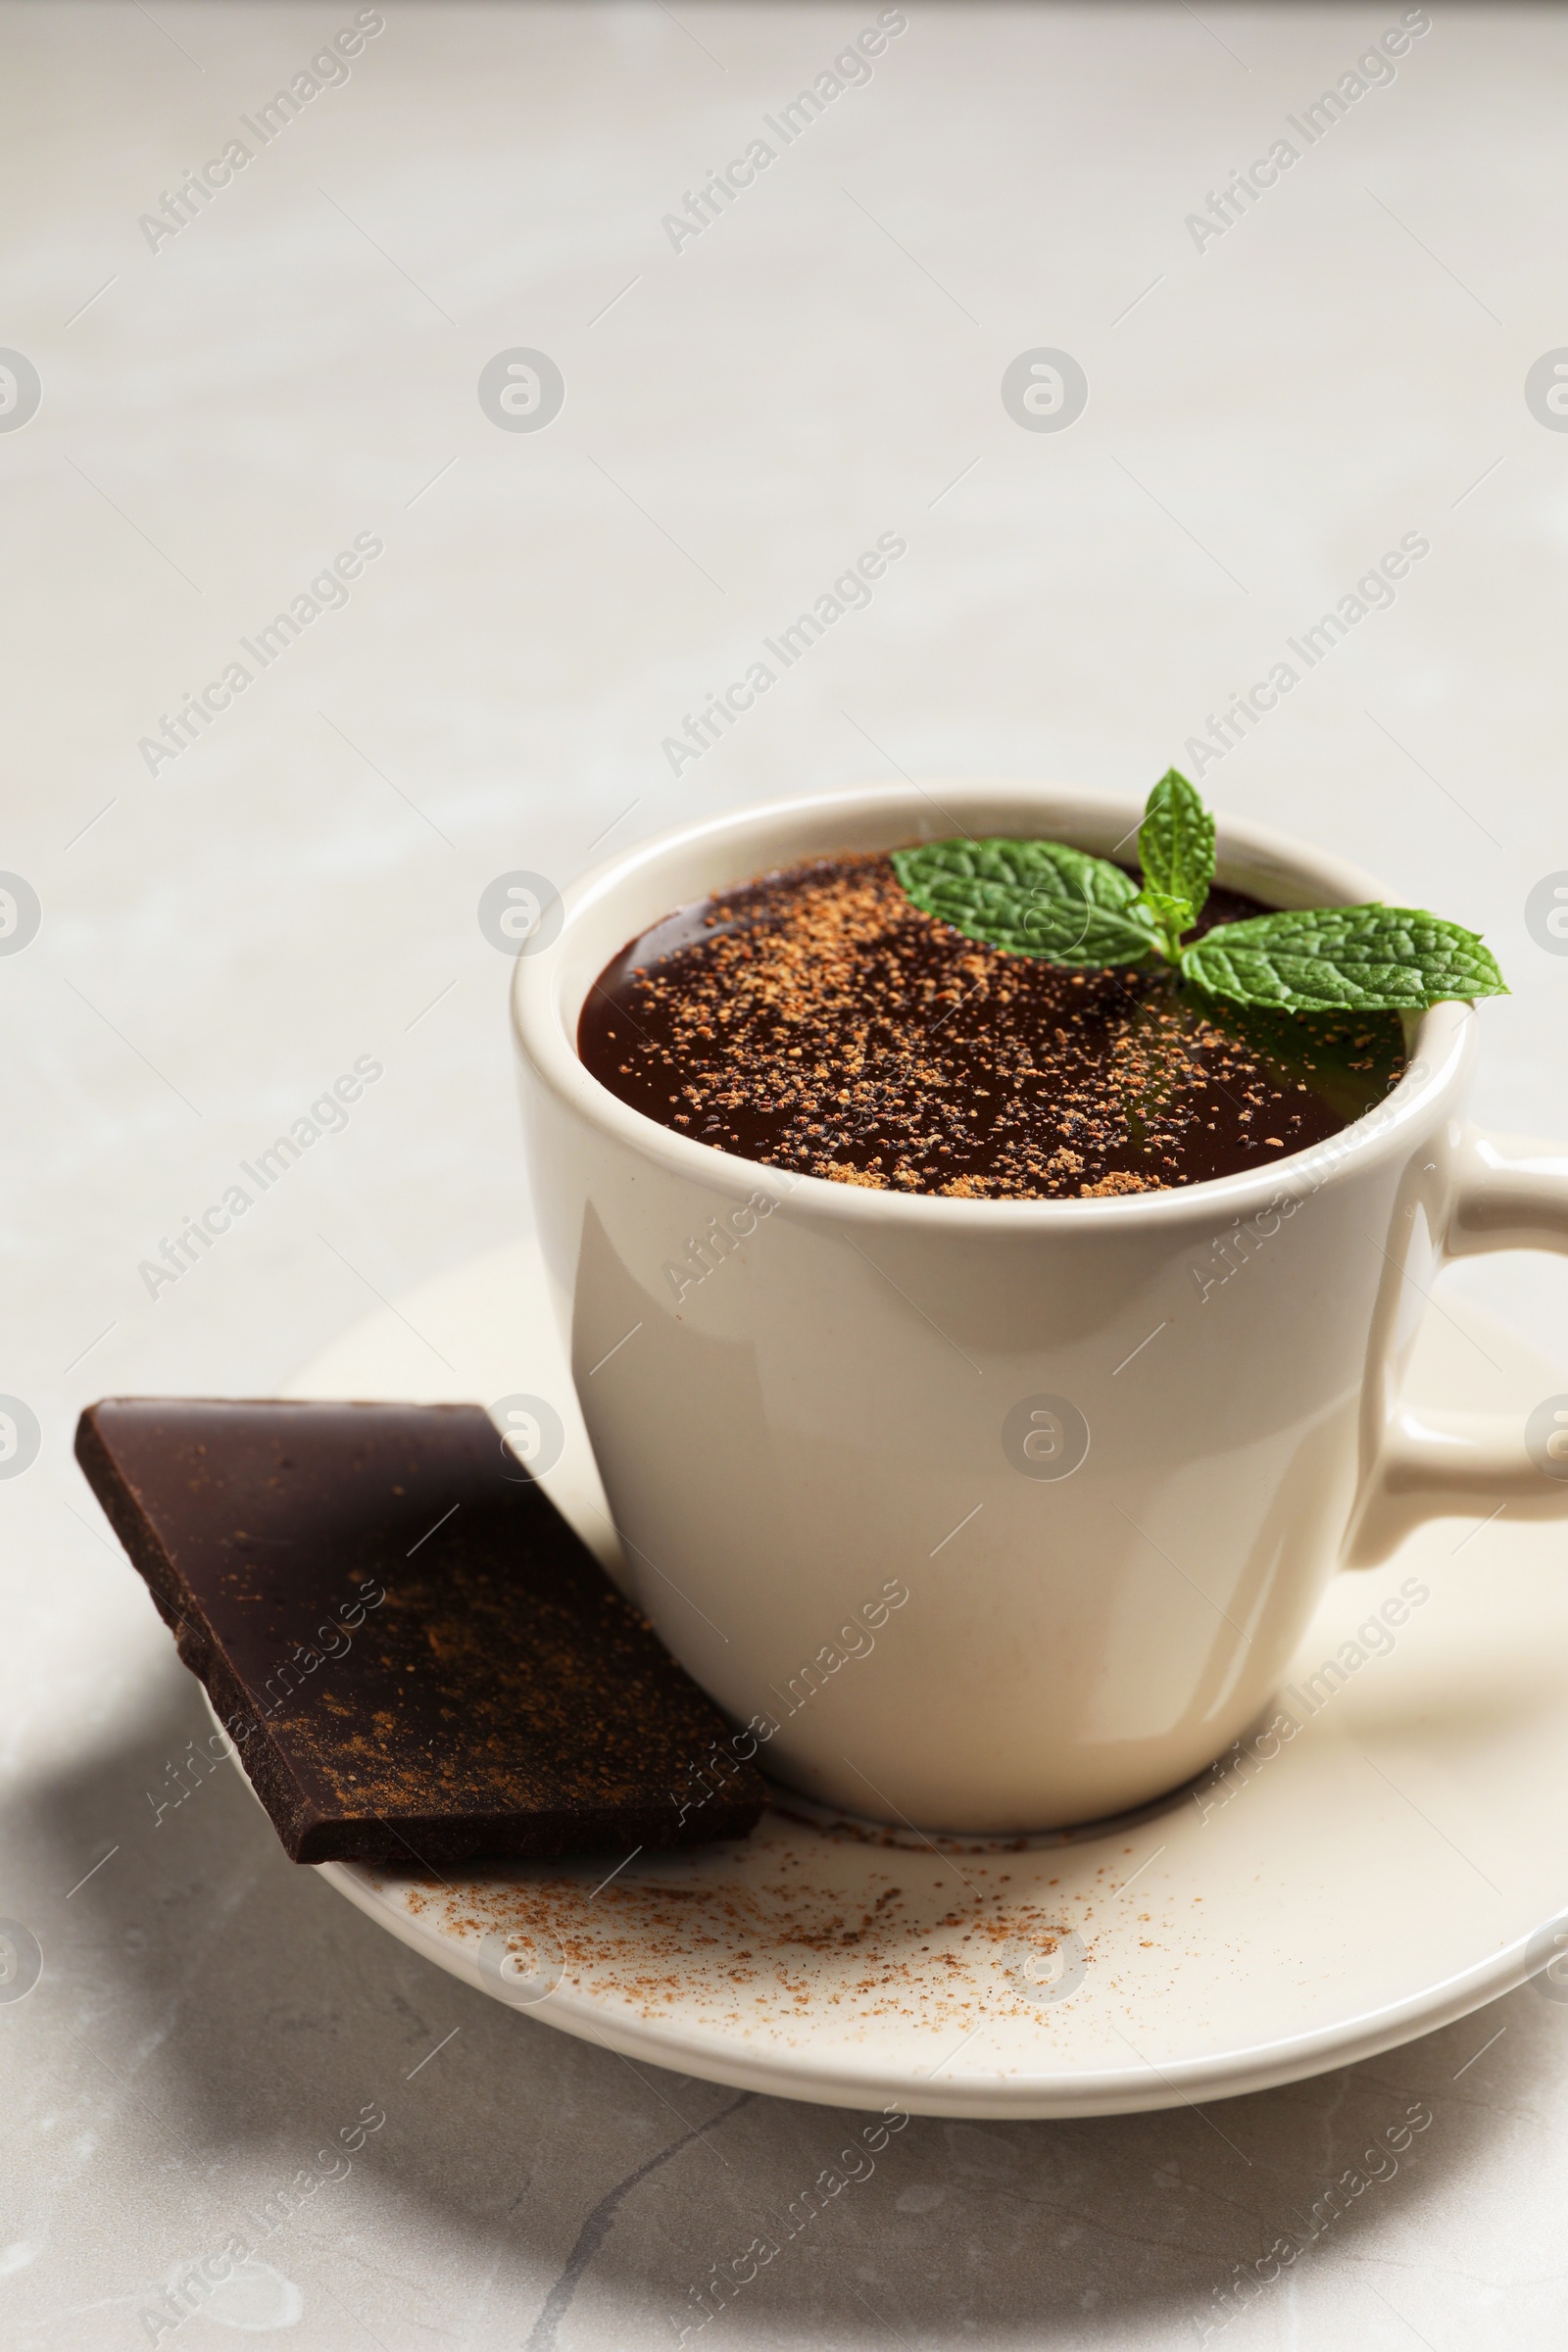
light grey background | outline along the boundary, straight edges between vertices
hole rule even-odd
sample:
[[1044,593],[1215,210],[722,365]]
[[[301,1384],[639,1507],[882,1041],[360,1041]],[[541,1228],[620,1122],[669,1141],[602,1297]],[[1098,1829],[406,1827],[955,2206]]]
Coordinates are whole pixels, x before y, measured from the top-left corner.
[[[132,2347],[178,2265],[213,2250],[368,2101],[388,2122],[243,2281],[164,2341],[206,2352],[251,2328],[311,2347],[673,2346],[690,2288],[837,2154],[842,2120],[653,2074],[518,2019],[422,1966],[282,1855],[226,1776],[156,1824],[148,1796],[203,1724],[194,1691],[70,1462],[74,1412],[106,1391],[270,1393],[347,1320],[517,1230],[524,1199],[503,1012],[507,965],[477,927],[480,892],[519,866],[557,879],[669,823],[802,787],[896,776],[1036,775],[1138,792],[1406,531],[1432,543],[1401,588],[1202,780],[1211,800],[1358,858],[1400,895],[1484,929],[1516,992],[1487,1008],[1481,1116],[1562,1132],[1567,965],[1529,938],[1526,895],[1568,861],[1559,713],[1568,442],[1527,411],[1525,371],[1568,337],[1561,151],[1568,20],[1552,9],[1434,7],[1432,29],[1241,221],[1199,252],[1185,219],[1405,13],[1385,8],[933,6],[702,236],[673,251],[661,220],[879,15],[865,6],[407,6],[202,215],[152,252],[137,220],[356,16],[356,8],[127,4],[0,8],[6,239],[0,339],[38,368],[42,408],[0,443],[7,672],[0,861],[38,891],[43,931],[0,969],[6,1056],[3,1388],[38,1413],[42,1457],[0,1489],[6,1577],[0,1907],[41,1939],[44,1982],[0,2013],[0,2340],[17,2348]],[[1568,2010],[1531,1991],[1378,2063],[1218,2110],[1053,2127],[919,2123],[706,2336],[755,2345],[1186,2345],[1211,2296],[1416,2097],[1436,2118],[1400,2168],[1227,2332],[1235,2346],[1509,2346],[1561,2339]],[[909,552],[720,745],[674,777],[661,742],[885,530]],[[137,1266],[361,1054],[384,1078],[201,1263],[151,1298]],[[363,531],[385,552],[196,745],[150,776],[137,743]],[[1036,345],[1070,351],[1089,375],[1088,412],[1064,433],[1022,432],[1002,407],[1003,369]],[[541,433],[496,430],[476,393],[485,362],[518,345],[558,362],[566,405]],[[1556,1345],[1565,1269],[1538,1262],[1472,1269],[1467,1285]]]

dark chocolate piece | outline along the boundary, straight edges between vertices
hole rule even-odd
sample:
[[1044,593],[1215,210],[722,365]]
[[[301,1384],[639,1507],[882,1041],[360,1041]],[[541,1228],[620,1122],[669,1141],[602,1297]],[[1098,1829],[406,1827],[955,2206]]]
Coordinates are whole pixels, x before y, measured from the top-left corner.
[[[765,875],[675,912],[633,940],[601,974],[580,1014],[577,1049],[588,1069],[618,1099],[674,1131],[742,1158],[857,1185],[961,1198],[1091,1198],[1182,1186],[1269,1164],[1331,1136],[1381,1099],[1404,1066],[1398,1014],[1257,1015],[1212,1004],[1153,969],[1078,969],[983,946],[912,905],[885,856],[844,855]],[[1216,885],[1196,929],[1265,911],[1258,901]]]
[[476,1854],[539,1856],[690,1844],[748,1833],[763,1809],[764,1786],[754,1765],[736,1759],[727,1724],[620,1593],[477,1406],[110,1399],[86,1409],[77,1428],[76,1457],[193,1672],[202,1680],[286,1849],[296,1861],[452,1862]]

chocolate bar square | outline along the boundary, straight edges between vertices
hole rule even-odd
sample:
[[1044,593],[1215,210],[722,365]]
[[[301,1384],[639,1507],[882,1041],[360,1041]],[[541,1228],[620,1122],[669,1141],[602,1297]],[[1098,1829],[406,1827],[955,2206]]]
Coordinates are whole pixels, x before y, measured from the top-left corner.
[[296,1861],[452,1862],[472,1855],[550,1855],[681,1845],[748,1833],[761,1813],[765,1788],[755,1766],[736,1757],[728,1725],[619,1592],[476,1405],[134,1399],[106,1399],[83,1412],[75,1438],[77,1459],[193,1672],[201,1679],[287,1851]]

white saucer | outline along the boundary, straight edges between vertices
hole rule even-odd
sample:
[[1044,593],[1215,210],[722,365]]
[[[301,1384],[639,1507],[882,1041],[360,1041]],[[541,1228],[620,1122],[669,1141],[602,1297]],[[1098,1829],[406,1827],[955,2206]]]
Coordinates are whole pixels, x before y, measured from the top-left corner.
[[[607,1863],[498,1865],[450,1885],[345,1864],[320,1873],[372,1919],[440,1966],[546,2022],[642,2060],[727,2084],[847,2107],[986,2117],[1054,2117],[1146,2109],[1260,2089],[1372,2055],[1457,2018],[1518,1984],[1549,1955],[1539,1931],[1568,1902],[1568,1541],[1560,1525],[1509,1525],[1505,1514],[1487,1525],[1443,1521],[1421,1532],[1387,1568],[1336,1579],[1296,1663],[1298,1690],[1407,1579],[1426,1589],[1384,1654],[1370,1654],[1320,1704],[1287,1699],[1303,1728],[1274,1752],[1129,1822],[1025,1847],[890,1836],[783,1795],[750,1840],[630,1862],[604,1885]],[[608,1564],[619,1565],[535,1249],[525,1243],[472,1261],[353,1328],[307,1366],[290,1392],[302,1398],[546,1399],[565,1424],[564,1451],[543,1483]],[[1411,1387],[1419,1396],[1521,1411],[1568,1382],[1506,1331],[1461,1306],[1427,1313]]]

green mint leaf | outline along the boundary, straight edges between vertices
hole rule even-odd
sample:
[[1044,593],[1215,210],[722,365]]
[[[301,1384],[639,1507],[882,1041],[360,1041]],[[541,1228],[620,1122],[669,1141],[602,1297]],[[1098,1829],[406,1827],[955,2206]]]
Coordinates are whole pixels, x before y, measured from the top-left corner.
[[1203,907],[1215,868],[1215,822],[1193,785],[1173,767],[1152,787],[1139,833],[1139,850],[1146,889],[1190,902],[1194,916]]
[[1141,910],[1147,914],[1158,935],[1162,954],[1172,963],[1180,962],[1180,939],[1195,923],[1197,910],[1188,898],[1170,896],[1146,884],[1133,903],[1135,913]]
[[1475,933],[1420,910],[1372,905],[1308,911],[1280,911],[1217,927],[1182,952],[1183,976],[1213,996],[1239,1004],[1306,1011],[1342,1009],[1421,1009],[1441,1001],[1508,993],[1495,961]]
[[1121,868],[1063,844],[1031,839],[948,840],[892,853],[892,861],[905,892],[917,906],[984,945],[1077,966],[1105,966],[1145,961],[1156,943],[1152,928],[1135,907],[1138,887]]

